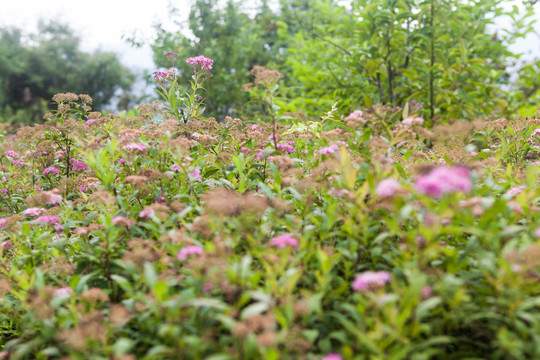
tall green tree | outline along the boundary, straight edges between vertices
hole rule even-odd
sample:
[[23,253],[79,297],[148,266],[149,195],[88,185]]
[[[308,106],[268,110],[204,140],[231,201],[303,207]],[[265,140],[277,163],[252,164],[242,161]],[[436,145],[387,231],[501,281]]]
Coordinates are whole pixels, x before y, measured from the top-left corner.
[[26,35],[18,28],[0,28],[0,113],[4,121],[29,122],[40,121],[54,94],[63,92],[86,93],[94,99],[94,108],[99,109],[108,104],[118,90],[128,90],[134,82],[134,75],[121,64],[114,53],[99,51],[87,54],[79,49],[81,41],[67,25],[53,22],[39,22],[38,33]]
[[183,82],[187,84],[191,78],[192,70],[190,65],[185,64],[184,60],[189,57],[203,55],[214,60],[212,72],[213,77],[205,83],[206,92],[205,96],[206,114],[220,118],[228,115],[242,113],[244,103],[249,102],[249,95],[241,90],[242,85],[251,81],[250,70],[256,65],[281,66],[284,60],[282,53],[285,46],[282,39],[278,38],[277,16],[269,7],[267,1],[262,1],[255,10],[242,7],[242,1],[228,0],[224,5],[216,0],[197,0],[192,4],[187,27],[179,27],[177,31],[171,32],[158,25],[156,37],[153,42],[154,60],[157,65],[164,67],[171,66],[163,55],[170,51],[178,52],[179,56],[176,64]]

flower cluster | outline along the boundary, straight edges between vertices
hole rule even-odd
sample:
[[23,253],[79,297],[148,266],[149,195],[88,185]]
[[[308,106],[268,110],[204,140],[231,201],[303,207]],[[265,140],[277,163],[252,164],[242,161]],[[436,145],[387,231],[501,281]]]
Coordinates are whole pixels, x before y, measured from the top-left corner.
[[385,271],[379,271],[375,272],[371,271],[367,271],[356,276],[352,284],[352,288],[357,291],[363,291],[367,290],[371,288],[377,288],[383,286],[391,280],[391,277],[389,273]]
[[472,181],[470,175],[470,170],[462,167],[448,167],[444,166],[435,168],[428,174],[419,176],[415,182],[415,186],[418,192],[429,196],[437,198],[446,193],[451,193],[460,192],[467,193],[471,191],[472,187]]
[[191,57],[187,59],[186,58],[186,63],[190,64],[195,66],[198,65],[200,66],[202,70],[208,70],[212,69],[213,61],[212,59],[207,58],[202,55],[195,57]]

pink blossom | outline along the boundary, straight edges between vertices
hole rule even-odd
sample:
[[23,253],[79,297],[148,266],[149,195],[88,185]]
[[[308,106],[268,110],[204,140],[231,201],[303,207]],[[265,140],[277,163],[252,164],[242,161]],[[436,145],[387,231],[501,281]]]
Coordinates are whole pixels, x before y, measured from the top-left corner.
[[241,147],[240,151],[243,152],[249,152],[252,150],[246,147]]
[[160,82],[166,79],[173,79],[174,75],[174,71],[168,70],[169,71],[154,72],[153,75],[154,80]]
[[406,126],[417,125],[421,125],[424,123],[424,119],[419,117],[411,118],[413,117],[408,117],[402,121],[402,124]]
[[433,197],[439,197],[445,193],[449,193],[462,192],[467,193],[472,190],[472,182],[470,176],[470,172],[467,168],[457,167],[453,168],[449,167],[438,167],[433,170],[427,175],[422,175],[418,177],[415,183],[415,186],[418,192]]
[[258,153],[257,153],[256,157],[258,160],[262,160],[264,153],[264,149],[258,149]]
[[52,205],[60,203],[63,199],[61,195],[53,192],[47,192],[48,196],[49,194],[49,199],[47,202],[48,205]]
[[10,157],[13,158],[19,158],[20,156],[17,152],[10,150],[4,152],[5,155]]
[[[7,240],[0,242],[0,249],[5,249],[10,248],[14,245],[13,244],[11,240]],[[0,228],[2,228],[1,220],[6,220],[4,219],[0,219]]]
[[377,185],[377,186],[375,190],[376,195],[382,198],[391,197],[392,197],[403,188],[400,186],[399,182],[392,178],[388,178],[383,180]]
[[68,296],[72,294],[72,289],[69,287],[64,287],[62,288],[56,289],[53,293],[53,294],[55,297]]
[[339,354],[335,353],[330,353],[323,358],[320,360],[342,360],[342,358]]
[[167,52],[164,56],[170,61],[173,63],[174,63],[176,59],[178,56],[179,55],[173,52]]
[[422,289],[422,297],[425,299],[427,299],[431,297],[432,292],[432,288],[429,286],[424,286]]
[[535,129],[531,135],[531,137],[535,137],[539,135],[540,133],[540,129],[536,129],[536,131]]
[[176,256],[178,260],[182,261],[186,260],[189,255],[199,255],[203,253],[203,248],[199,246],[188,246],[183,248],[178,252]]
[[56,216],[46,215],[38,217],[35,221],[38,222],[42,222],[47,223],[53,225],[59,222],[60,222],[60,218]]
[[328,147],[324,147],[318,150],[320,151],[317,151],[321,154],[325,155],[329,155],[333,153],[338,150],[339,150],[339,146],[335,144],[332,145]]
[[146,210],[142,210],[139,214],[140,217],[143,218],[149,217],[154,215],[155,213],[154,209],[144,209]]
[[80,186],[78,187],[79,191],[83,192],[88,190],[88,187],[86,186]]
[[256,131],[260,130],[260,127],[257,125],[251,125],[251,129],[252,131]]
[[473,151],[470,151],[468,155],[472,157],[474,157],[478,155],[478,153]]
[[194,179],[192,180],[200,182],[202,181],[201,174],[200,170],[196,168],[194,168],[190,171],[190,176]]
[[86,126],[87,125],[90,125],[98,120],[96,119],[92,118],[85,121]]
[[122,216],[118,215],[120,216],[115,216],[111,221],[112,224],[118,224],[127,226],[131,226],[135,224],[135,221],[127,217]]
[[174,163],[176,164],[173,164],[171,168],[175,171],[180,171],[181,169],[181,168],[178,164]]
[[29,208],[25,209],[22,213],[23,215],[32,216],[32,217],[42,215],[46,213],[46,211],[44,208],[40,208],[34,207],[33,208]]
[[42,174],[46,175],[49,174],[59,174],[60,172],[61,171],[54,166],[50,166],[48,167],[42,171]]
[[57,225],[54,225],[54,230],[57,231],[62,231],[64,229],[63,225],[59,224],[55,224]]
[[0,218],[0,229],[4,228],[5,224],[7,221],[7,219],[5,218]]
[[22,161],[18,160],[13,160],[13,164],[17,167],[19,167],[23,165]]
[[537,227],[534,232],[535,236],[540,238],[540,227]]
[[371,287],[381,287],[390,281],[391,278],[389,273],[385,271],[379,271],[375,272],[371,271],[367,271],[356,276],[355,280],[353,281],[352,288],[357,291],[364,291]]
[[512,198],[518,194],[526,190],[528,186],[522,185],[514,187],[505,192],[504,196],[510,198]]
[[5,195],[9,194],[8,193],[8,189],[6,188],[2,189],[1,192]]
[[280,143],[278,144],[277,145],[277,149],[280,150],[284,150],[290,153],[292,153],[296,151],[296,149],[292,146],[290,144]]
[[290,247],[297,248],[298,246],[298,240],[294,237],[290,235],[286,234],[282,234],[275,237],[270,240],[270,245],[274,246],[281,249],[288,247],[286,246],[292,246]]
[[193,57],[186,59],[186,63],[193,65],[198,65],[204,70],[208,70],[212,69],[213,61],[212,59],[207,58],[202,55],[195,57]]
[[145,145],[141,143],[132,143],[125,145],[123,148],[130,151],[146,151],[147,149],[146,145]]
[[88,170],[89,168],[83,161],[72,159],[72,164],[73,168],[71,169],[76,172]]

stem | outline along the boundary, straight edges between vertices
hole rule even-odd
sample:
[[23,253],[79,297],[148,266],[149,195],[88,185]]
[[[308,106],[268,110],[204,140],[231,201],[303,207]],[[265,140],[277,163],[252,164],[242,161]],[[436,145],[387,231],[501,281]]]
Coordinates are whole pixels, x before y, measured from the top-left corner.
[[432,123],[434,116],[434,76],[433,72],[434,62],[434,47],[435,37],[433,24],[434,16],[434,0],[431,0],[430,13],[431,13],[430,17],[431,35],[431,46],[430,53],[431,57],[430,62],[430,111]]

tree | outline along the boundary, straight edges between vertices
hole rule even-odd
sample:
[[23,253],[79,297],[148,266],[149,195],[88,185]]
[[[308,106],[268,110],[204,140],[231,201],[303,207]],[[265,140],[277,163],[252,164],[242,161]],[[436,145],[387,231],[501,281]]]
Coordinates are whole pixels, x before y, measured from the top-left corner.
[[84,93],[90,95],[94,101],[94,108],[99,109],[108,104],[118,90],[128,90],[135,79],[127,68],[121,65],[116,55],[109,52],[95,51],[89,54],[79,50],[80,40],[67,25],[54,22],[40,22],[37,33],[26,36],[18,28],[0,28],[0,87],[3,94],[0,98],[0,110],[5,120],[21,122],[36,122],[40,120],[54,94],[65,92]]

